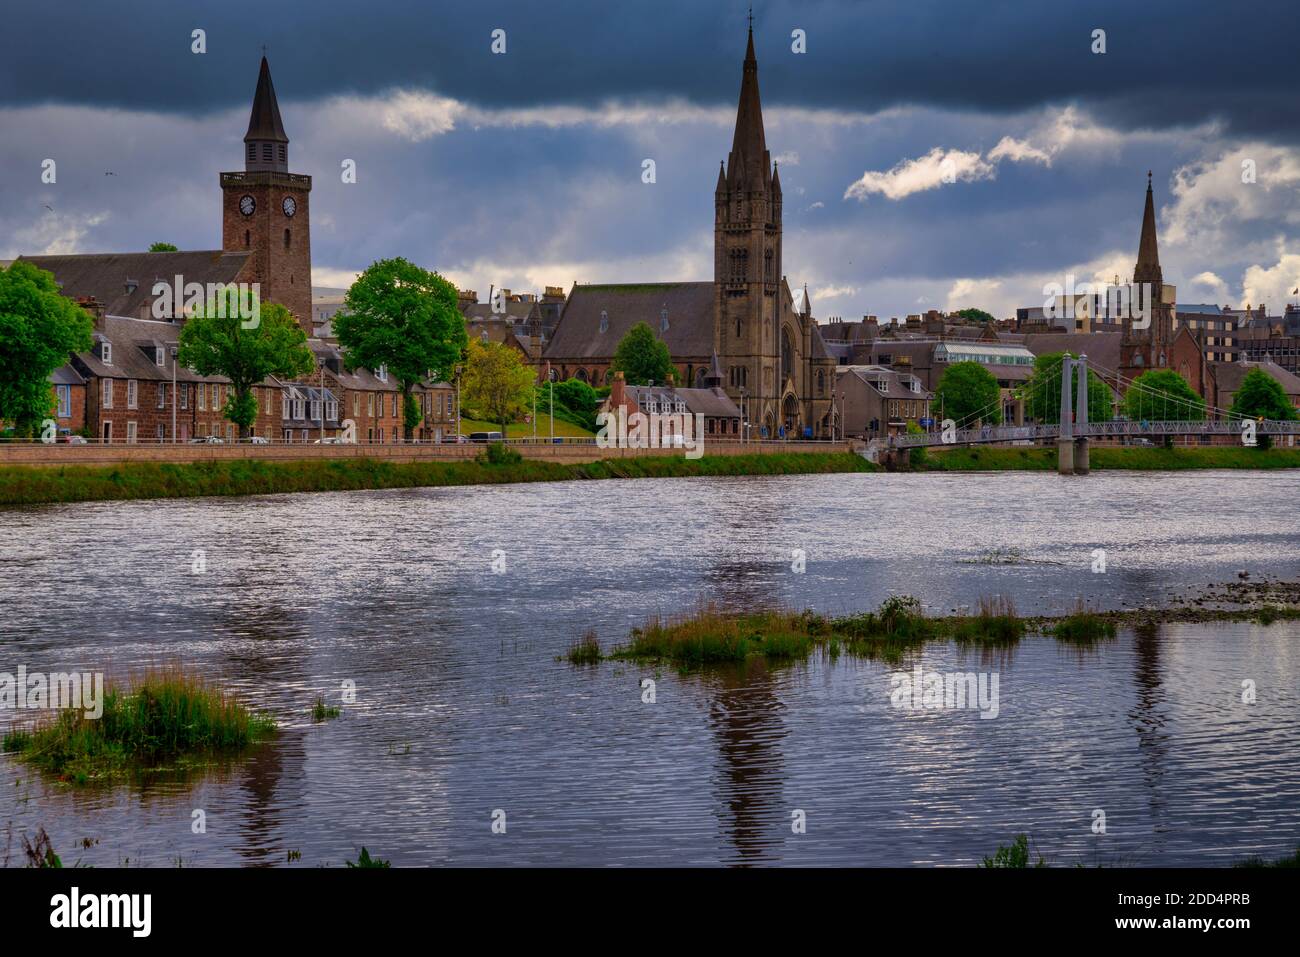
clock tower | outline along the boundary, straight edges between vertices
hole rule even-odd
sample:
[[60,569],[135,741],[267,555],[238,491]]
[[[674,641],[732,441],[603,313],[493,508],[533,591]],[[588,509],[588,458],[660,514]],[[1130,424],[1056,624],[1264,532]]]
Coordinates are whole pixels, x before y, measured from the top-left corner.
[[289,310],[310,337],[312,330],[309,206],[312,177],[288,172],[288,144],[270,75],[268,60],[262,57],[248,130],[245,139],[245,171],[220,173],[223,196],[223,251],[247,251],[252,254],[239,280],[260,283],[261,301],[279,303]]

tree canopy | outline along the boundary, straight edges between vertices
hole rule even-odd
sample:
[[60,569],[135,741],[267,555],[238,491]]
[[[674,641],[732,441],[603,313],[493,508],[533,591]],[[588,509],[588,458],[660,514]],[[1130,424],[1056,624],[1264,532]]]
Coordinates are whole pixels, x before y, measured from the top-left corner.
[[622,371],[628,385],[666,384],[669,375],[675,372],[667,345],[657,338],[650,326],[640,321],[627,332],[617,346],[611,366],[612,371]]
[[1256,367],[1247,372],[1234,396],[1231,412],[1238,415],[1282,421],[1290,421],[1296,419],[1296,412],[1280,382],[1262,369]]
[[531,410],[535,375],[532,369],[524,365],[517,351],[502,343],[471,340],[468,346],[468,356],[462,386],[462,402],[480,413],[488,421],[501,423],[504,438],[509,423],[520,417],[525,410]]
[[59,291],[52,274],[20,259],[0,273],[0,421],[12,424],[16,433],[25,436],[33,433],[54,408],[54,396],[50,381],[51,373],[69,361],[71,353],[89,350],[92,346],[93,318]]
[[1171,369],[1152,369],[1138,376],[1130,385],[1123,398],[1122,409],[1125,416],[1134,421],[1159,421],[1204,420],[1206,407],[1204,399],[1199,396],[1179,373]]
[[453,378],[455,367],[464,358],[467,342],[464,319],[457,307],[457,289],[443,277],[400,258],[377,261],[364,271],[347,291],[341,311],[332,320],[333,329],[344,349],[349,368],[386,369],[397,381],[402,389],[405,431],[408,442],[422,415],[411,395],[412,388],[424,380],[445,381]]
[[175,252],[179,251],[177,246],[166,242],[155,242],[150,246],[148,251],[152,253],[157,252]]
[[241,439],[247,437],[257,415],[257,402],[250,389],[270,376],[289,379],[305,377],[316,368],[315,358],[307,347],[305,332],[285,307],[275,303],[261,303],[257,322],[250,329],[238,310],[226,308],[214,300],[190,315],[180,333],[177,361],[204,376],[222,375],[231,381],[231,396],[224,410],[225,418],[239,426]]
[[971,322],[988,323],[993,323],[997,321],[993,315],[981,309],[971,307],[959,310],[955,314]]
[[[1027,416],[1042,424],[1055,424],[1061,421],[1061,390],[1060,375],[1064,353],[1050,353],[1037,356],[1034,362],[1034,370],[1030,378],[1021,388],[1021,393],[1024,397]],[[1089,366],[1088,373],[1088,413],[1090,421],[1109,421],[1112,417],[1111,392],[1102,379]],[[1071,420],[1077,400],[1077,373],[1073,373],[1071,385]]]
[[1000,388],[996,378],[980,363],[967,361],[950,364],[944,371],[936,387],[934,400],[931,404],[932,414],[941,412],[942,416],[963,424],[974,425],[978,421],[983,424],[1000,424],[1002,420],[1002,404],[1000,400]]

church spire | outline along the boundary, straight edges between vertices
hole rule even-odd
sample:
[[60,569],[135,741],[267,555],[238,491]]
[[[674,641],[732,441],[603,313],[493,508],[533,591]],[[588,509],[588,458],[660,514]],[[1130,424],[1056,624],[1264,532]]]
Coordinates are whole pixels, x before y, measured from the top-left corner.
[[248,130],[244,139],[246,146],[246,170],[288,172],[287,152],[288,138],[284,130],[274,89],[272,83],[267,58],[263,56],[261,62]]
[[751,189],[766,189],[770,172],[770,160],[766,146],[758,83],[758,70],[751,22],[749,30],[747,50],[742,72],[742,82],[732,149],[728,163],[728,176],[730,184]]
[[1152,183],[1152,173],[1149,171],[1138,257],[1134,273],[1134,282],[1139,283],[1145,282],[1160,285],[1162,281],[1162,273],[1159,261]]

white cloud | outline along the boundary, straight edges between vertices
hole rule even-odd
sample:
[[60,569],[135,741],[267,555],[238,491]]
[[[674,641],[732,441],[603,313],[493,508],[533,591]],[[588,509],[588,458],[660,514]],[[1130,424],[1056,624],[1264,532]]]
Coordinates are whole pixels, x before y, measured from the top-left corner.
[[825,299],[843,297],[856,295],[858,291],[857,287],[848,285],[827,285],[816,288],[812,292],[812,296],[816,299]]
[[1005,158],[1013,162],[1034,161],[1050,167],[1053,159],[1050,153],[1034,146],[1026,140],[1020,140],[1010,136],[1004,136],[999,142],[987,155],[988,160],[996,163]]
[[922,157],[902,161],[886,172],[867,171],[846,189],[843,198],[864,201],[872,194],[881,194],[892,200],[899,200],[914,193],[938,188],[943,185],[959,181],[971,181],[994,178],[997,168],[982,159],[979,153],[945,149],[936,146]]
[[1193,287],[1199,287],[1209,290],[1210,300],[1216,302],[1226,301],[1230,295],[1229,287],[1226,281],[1212,271],[1203,271],[1190,279],[1189,284]]
[[791,166],[798,166],[800,162],[800,158],[798,153],[793,151],[779,153],[773,160],[776,164]]
[[1300,287],[1300,254],[1285,252],[1283,240],[1278,239],[1278,261],[1270,266],[1251,265],[1245,270],[1242,281],[1243,293],[1240,302],[1240,306],[1266,304],[1271,314],[1281,314],[1286,304],[1298,298],[1292,291]]

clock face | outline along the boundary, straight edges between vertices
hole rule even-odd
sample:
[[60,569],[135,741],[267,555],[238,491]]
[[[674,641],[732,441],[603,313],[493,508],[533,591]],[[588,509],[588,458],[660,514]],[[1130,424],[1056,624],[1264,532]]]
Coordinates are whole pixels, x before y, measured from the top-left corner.
[[244,216],[251,216],[255,210],[256,206],[254,198],[250,195],[244,195],[239,201],[239,209]]
[[290,196],[286,196],[282,203],[282,207],[285,217],[293,217],[296,212],[296,200]]

